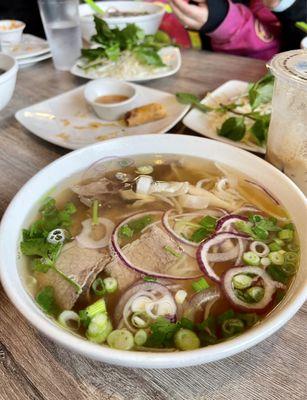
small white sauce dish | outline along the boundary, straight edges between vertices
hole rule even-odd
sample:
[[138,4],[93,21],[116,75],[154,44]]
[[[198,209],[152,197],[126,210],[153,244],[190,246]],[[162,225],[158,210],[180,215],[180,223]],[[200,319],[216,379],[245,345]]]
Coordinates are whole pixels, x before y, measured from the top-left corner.
[[[120,81],[115,79],[98,79],[88,83],[85,87],[84,92],[84,96],[86,100],[92,107],[99,118],[110,121],[118,120],[122,118],[126,112],[132,109],[137,96],[137,92],[135,86],[129,83]],[[123,101],[111,103],[100,103],[96,102],[97,98],[104,96],[110,96],[112,95],[126,96],[128,99]]]
[[11,98],[13,94],[15,87],[17,75],[18,68],[18,64],[16,60],[12,57],[3,53],[0,53],[0,70],[5,72],[0,73],[0,111],[7,105]]
[[6,44],[16,44],[20,43],[22,37],[23,29],[24,31],[26,25],[24,22],[16,20],[12,20],[6,19],[8,20],[0,20],[0,46],[2,44],[1,43]]

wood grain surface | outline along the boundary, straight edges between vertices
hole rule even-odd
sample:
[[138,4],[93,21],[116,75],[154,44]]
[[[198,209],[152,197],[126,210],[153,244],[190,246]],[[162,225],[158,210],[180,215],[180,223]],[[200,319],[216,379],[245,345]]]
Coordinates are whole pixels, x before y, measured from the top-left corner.
[[[33,329],[8,300],[2,288],[0,288],[0,400],[126,400],[191,400],[220,400],[224,399],[247,400],[302,400],[307,398],[306,351],[306,304],[290,322],[274,335],[257,346],[233,357],[217,362],[189,368],[166,370],[147,370],[122,368],[92,361],[81,356],[70,352],[52,342]],[[1,216],[12,198],[24,183],[44,166],[68,151],[39,139],[21,127],[13,116],[17,110],[69,90],[86,82],[65,72],[55,71],[50,60],[19,72],[16,90],[12,101],[0,114],[0,210]],[[202,52],[184,51],[182,69],[175,76],[147,83],[152,87],[172,92],[187,91],[200,95],[215,88],[229,79],[256,80],[265,72],[264,62],[243,58]],[[178,124],[173,131],[192,134]]]

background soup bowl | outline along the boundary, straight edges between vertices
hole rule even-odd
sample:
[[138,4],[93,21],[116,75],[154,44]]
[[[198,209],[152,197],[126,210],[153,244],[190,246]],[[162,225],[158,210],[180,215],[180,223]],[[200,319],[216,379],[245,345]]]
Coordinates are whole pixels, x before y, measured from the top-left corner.
[[[155,34],[160,26],[165,10],[160,6],[155,4],[138,1],[101,1],[96,4],[104,11],[110,8],[115,8],[120,11],[139,12],[148,12],[148,15],[125,17],[117,17],[103,18],[111,28],[119,27],[117,28],[122,29],[129,23],[133,23],[142,29],[143,29],[146,34]],[[92,14],[96,13],[86,4],[81,4],[79,8],[80,21],[82,36],[85,40],[90,41],[90,39],[96,32]]]
[[18,64],[16,60],[12,57],[3,53],[0,53],[0,70],[6,71],[0,75],[0,111],[6,106],[11,99],[15,88],[18,68]]
[[[4,215],[0,230],[1,278],[4,289],[18,310],[38,329],[47,336],[70,350],[100,361],[124,366],[148,368],[164,368],[181,367],[209,362],[230,356],[248,348],[265,339],[283,325],[295,314],[306,298],[307,254],[307,247],[302,245],[307,243],[307,232],[305,228],[307,217],[307,201],[303,194],[285,175],[263,160],[249,153],[226,144],[211,140],[189,136],[175,135],[147,135],[129,137],[111,140],[75,151],[57,160],[42,170],[25,185],[14,198]],[[245,173],[252,178],[259,181],[273,193],[285,206],[297,228],[301,245],[301,264],[296,277],[284,299],[262,323],[236,338],[219,344],[191,351],[168,353],[147,353],[116,350],[89,342],[62,329],[44,314],[36,305],[25,289],[20,273],[22,258],[18,252],[22,228],[27,226],[39,208],[39,201],[51,188],[58,187],[64,180],[88,167],[94,162],[106,156],[129,156],[152,153],[165,154],[173,154],[195,156],[223,163]]]

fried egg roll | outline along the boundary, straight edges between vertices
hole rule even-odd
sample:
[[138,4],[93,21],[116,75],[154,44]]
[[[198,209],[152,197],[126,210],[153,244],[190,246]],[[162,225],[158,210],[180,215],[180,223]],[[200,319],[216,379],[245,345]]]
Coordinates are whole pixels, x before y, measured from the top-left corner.
[[127,112],[125,116],[125,121],[127,126],[131,127],[140,125],[148,123],[154,121],[162,119],[167,116],[164,106],[158,103],[152,103],[139,107],[138,107]]

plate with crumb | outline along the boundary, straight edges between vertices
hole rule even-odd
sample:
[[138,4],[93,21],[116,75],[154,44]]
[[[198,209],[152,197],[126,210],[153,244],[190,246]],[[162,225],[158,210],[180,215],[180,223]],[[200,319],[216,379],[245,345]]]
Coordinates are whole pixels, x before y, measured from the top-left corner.
[[[84,96],[84,89],[85,85],[44,101],[18,111],[15,116],[21,125],[37,136],[49,142],[68,149],[74,150],[80,148],[102,141],[114,138],[133,135],[147,134],[161,134],[167,132],[182,119],[189,109],[189,105],[184,105],[177,102],[175,95],[155,89],[133,84],[138,90],[139,95],[131,108],[123,118],[115,121],[107,121],[99,118],[87,102]],[[146,114],[148,117],[135,124],[128,117],[135,113],[140,114]],[[160,119],[152,120],[148,109],[155,109],[157,106],[160,111]],[[146,113],[142,113],[142,107],[145,107]]]

